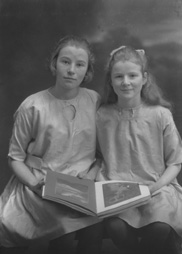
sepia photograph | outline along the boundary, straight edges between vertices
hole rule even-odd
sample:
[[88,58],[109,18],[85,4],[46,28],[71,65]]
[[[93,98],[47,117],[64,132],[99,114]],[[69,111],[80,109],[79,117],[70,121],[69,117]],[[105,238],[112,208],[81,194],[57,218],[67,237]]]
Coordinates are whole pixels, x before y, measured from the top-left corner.
[[[182,114],[182,0],[0,0],[0,148],[0,254],[159,254],[182,254]],[[102,219],[97,216],[89,216],[64,205],[51,202],[42,198],[42,190],[45,184],[46,175],[49,170],[96,182],[102,181],[121,180],[149,186],[151,198],[145,204],[122,211],[119,214]],[[71,189],[72,194],[83,198],[83,202],[87,202],[87,191],[76,186],[72,189],[66,182],[61,182],[58,191],[67,195],[67,191]],[[116,185],[114,191],[117,199],[112,199],[106,194],[106,202],[116,202],[124,197],[126,190]],[[134,189],[127,195],[133,195]]]

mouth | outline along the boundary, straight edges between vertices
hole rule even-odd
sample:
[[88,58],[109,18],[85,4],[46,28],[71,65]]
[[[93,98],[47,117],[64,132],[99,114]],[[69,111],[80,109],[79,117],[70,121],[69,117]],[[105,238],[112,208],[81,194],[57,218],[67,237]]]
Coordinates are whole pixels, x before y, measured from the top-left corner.
[[65,80],[72,81],[76,81],[76,79],[69,77],[64,77]]

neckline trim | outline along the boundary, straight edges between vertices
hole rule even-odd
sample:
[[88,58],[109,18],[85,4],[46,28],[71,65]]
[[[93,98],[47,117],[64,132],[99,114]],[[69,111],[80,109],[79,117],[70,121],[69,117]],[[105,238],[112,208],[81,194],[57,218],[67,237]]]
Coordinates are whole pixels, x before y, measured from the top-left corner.
[[51,87],[47,89],[48,94],[55,99],[59,101],[72,104],[73,103],[78,100],[78,97],[79,99],[81,92],[81,90],[80,87],[78,93],[74,98],[70,99],[61,99],[57,97],[53,94],[52,94],[50,90],[51,90]]
[[135,107],[131,108],[122,108],[117,105],[119,104],[114,104],[114,107],[117,111],[119,115],[127,118],[133,118],[138,114],[136,113],[140,110],[139,109],[143,107],[143,103],[141,103],[141,104]]

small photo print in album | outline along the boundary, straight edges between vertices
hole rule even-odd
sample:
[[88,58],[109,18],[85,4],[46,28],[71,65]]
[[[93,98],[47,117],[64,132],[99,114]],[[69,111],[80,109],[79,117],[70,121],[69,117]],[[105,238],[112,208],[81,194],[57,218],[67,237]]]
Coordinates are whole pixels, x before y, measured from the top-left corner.
[[138,196],[142,194],[141,193],[139,185],[137,183],[133,183],[128,182],[124,183],[109,183],[103,184],[103,191],[104,201],[105,207],[107,207],[115,204]]
[[75,183],[71,183],[67,181],[62,179],[58,179],[56,183],[55,191],[57,195],[61,195],[63,197],[68,197],[73,198],[83,203],[88,203],[89,199],[88,194],[88,188],[87,186]]

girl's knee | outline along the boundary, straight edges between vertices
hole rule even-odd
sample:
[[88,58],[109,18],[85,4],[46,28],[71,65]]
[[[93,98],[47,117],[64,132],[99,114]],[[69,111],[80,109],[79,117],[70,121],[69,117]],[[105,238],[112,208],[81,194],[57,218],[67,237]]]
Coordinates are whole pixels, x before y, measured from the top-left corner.
[[105,229],[108,233],[111,232],[126,231],[128,228],[128,224],[121,219],[116,217],[111,217],[113,218],[109,218],[104,221],[104,225]]
[[115,228],[117,226],[119,219],[114,217],[112,218],[105,219],[104,224],[105,227],[108,228]]
[[137,235],[136,230],[132,227],[126,222],[119,218],[110,218],[105,221],[105,223],[106,231],[107,235],[111,238],[116,245],[121,246],[119,245],[127,246],[131,244],[131,242],[133,246],[136,246],[138,243],[138,239]]

